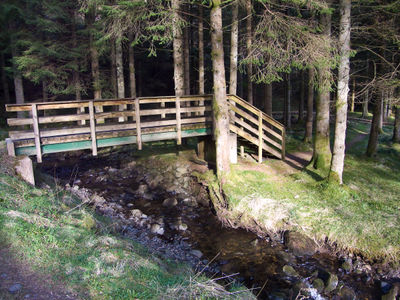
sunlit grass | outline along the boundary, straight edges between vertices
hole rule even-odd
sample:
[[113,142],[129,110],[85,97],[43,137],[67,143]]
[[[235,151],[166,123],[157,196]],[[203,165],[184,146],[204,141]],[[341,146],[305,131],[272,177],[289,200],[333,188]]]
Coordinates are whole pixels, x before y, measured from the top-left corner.
[[295,229],[321,241],[327,239],[331,242],[335,242],[339,247],[360,253],[371,258],[383,258],[392,262],[398,262],[400,257],[400,223],[398,202],[400,198],[400,154],[399,147],[393,147],[390,142],[392,128],[386,127],[380,138],[380,147],[377,157],[372,159],[364,156],[365,151],[368,140],[369,124],[350,122],[348,133],[348,143],[354,143],[347,151],[344,174],[344,187],[329,183],[325,180],[321,179],[315,171],[309,168],[290,176],[283,176],[257,171],[244,170],[239,166],[234,167],[227,183],[224,187],[233,215],[250,224],[254,219],[267,230],[274,232],[289,229]]

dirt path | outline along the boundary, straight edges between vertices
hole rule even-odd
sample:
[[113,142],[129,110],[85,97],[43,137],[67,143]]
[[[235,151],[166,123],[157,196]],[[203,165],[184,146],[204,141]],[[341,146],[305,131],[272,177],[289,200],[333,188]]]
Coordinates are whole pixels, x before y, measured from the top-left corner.
[[31,269],[30,266],[15,259],[11,253],[9,248],[4,245],[0,245],[0,300],[23,299],[46,300],[61,300],[78,299],[77,296],[67,292],[63,285],[55,283],[51,275],[52,274],[39,274]]

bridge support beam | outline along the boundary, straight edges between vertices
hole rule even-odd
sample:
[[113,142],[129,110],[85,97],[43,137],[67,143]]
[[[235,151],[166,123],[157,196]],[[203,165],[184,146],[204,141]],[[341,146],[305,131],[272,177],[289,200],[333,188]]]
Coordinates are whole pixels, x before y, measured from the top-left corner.
[[6,138],[6,142],[8,154],[10,156],[14,156],[12,157],[16,156],[15,150],[15,146],[14,143],[11,138]]
[[237,134],[231,133],[229,135],[229,153],[230,163],[235,164],[237,164],[238,160],[237,155]]

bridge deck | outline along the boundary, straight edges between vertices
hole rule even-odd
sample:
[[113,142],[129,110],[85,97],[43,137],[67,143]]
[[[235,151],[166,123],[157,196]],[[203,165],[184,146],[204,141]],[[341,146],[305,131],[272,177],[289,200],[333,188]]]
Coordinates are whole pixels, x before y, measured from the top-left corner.
[[[131,99],[85,100],[55,102],[33,103],[18,105],[6,105],[7,112],[21,112],[26,115],[22,118],[8,118],[8,125],[19,129],[8,132],[10,137],[7,141],[10,155],[36,155],[39,163],[43,154],[84,149],[92,149],[93,155],[97,155],[97,148],[129,144],[137,144],[139,150],[145,142],[175,139],[180,145],[182,138],[211,135],[212,129],[211,95],[171,97],[151,97]],[[263,150],[279,158],[284,158],[284,127],[279,123],[238,97],[231,95],[228,100],[231,111],[231,131],[241,136],[259,147],[259,159],[261,160]]]

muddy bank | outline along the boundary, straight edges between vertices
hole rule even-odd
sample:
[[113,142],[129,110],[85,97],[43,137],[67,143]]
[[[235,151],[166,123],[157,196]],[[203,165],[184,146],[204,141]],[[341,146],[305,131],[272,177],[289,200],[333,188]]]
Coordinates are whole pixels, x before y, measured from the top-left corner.
[[101,213],[114,218],[119,229],[126,235],[142,243],[150,249],[171,259],[188,262],[195,268],[216,276],[229,276],[244,283],[257,294],[262,290],[259,297],[263,299],[294,299],[299,296],[317,299],[380,299],[382,295],[397,287],[393,279],[384,279],[384,274],[380,274],[376,266],[363,262],[360,257],[338,257],[320,249],[314,242],[292,233],[287,233],[278,240],[252,233],[245,230],[225,227],[213,213],[206,187],[198,183],[192,172],[204,172],[208,169],[189,151],[178,156],[174,153],[155,157],[139,158],[128,152],[115,153],[94,158],[84,156],[65,159],[61,156],[49,157],[42,167],[42,171],[57,177],[67,188],[89,202]]

